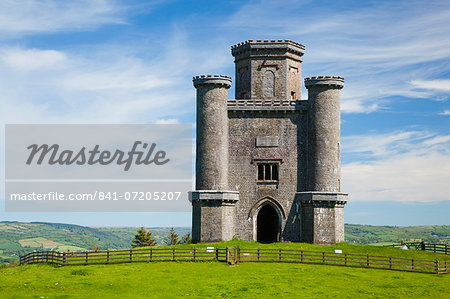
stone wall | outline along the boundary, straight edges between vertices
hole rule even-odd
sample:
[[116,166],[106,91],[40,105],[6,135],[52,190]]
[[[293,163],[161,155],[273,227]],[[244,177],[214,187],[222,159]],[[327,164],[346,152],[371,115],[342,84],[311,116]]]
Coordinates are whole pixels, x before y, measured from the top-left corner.
[[[238,190],[241,196],[236,206],[236,234],[239,239],[248,240],[254,240],[256,212],[260,204],[264,203],[266,198],[270,198],[280,204],[279,211],[282,217],[281,230],[281,240],[288,241],[300,241],[299,224],[296,213],[296,208],[293,204],[296,192],[304,189],[306,185],[306,115],[304,111],[296,110],[292,111],[229,111],[229,189]],[[279,182],[257,182],[257,167],[258,161],[270,161],[279,162]],[[262,137],[270,137],[278,140],[278,146],[256,147],[256,139]]]

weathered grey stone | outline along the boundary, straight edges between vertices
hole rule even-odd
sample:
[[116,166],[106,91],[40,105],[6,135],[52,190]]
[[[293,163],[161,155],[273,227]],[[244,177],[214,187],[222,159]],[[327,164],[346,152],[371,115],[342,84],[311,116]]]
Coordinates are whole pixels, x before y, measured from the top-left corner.
[[301,225],[301,239],[306,242],[317,244],[333,244],[344,241],[344,206],[347,202],[348,194],[337,192],[321,192],[314,191],[310,192],[297,192],[296,201],[300,208],[301,212],[300,212],[302,220]]
[[340,192],[340,168],[339,147],[340,125],[340,90],[343,86],[343,77],[312,77],[304,80],[308,91],[308,101],[301,101],[301,58],[305,49],[303,45],[287,40],[268,41],[250,40],[232,47],[232,54],[235,58],[236,76],[236,100],[227,100],[227,90],[231,84],[231,77],[206,75],[194,77],[194,85],[197,89],[197,135],[196,190],[191,193],[193,209],[193,242],[210,242],[230,239],[234,236],[244,240],[258,240],[263,235],[273,241],[302,241],[320,244],[331,244],[344,240],[344,216],[343,209],[348,195]]
[[343,86],[343,78],[339,77],[312,77],[305,79],[305,84],[308,90],[308,174],[308,191],[319,191],[340,192],[340,90]]
[[236,210],[235,204],[239,199],[239,192],[235,191],[214,191],[202,190],[200,191],[193,191],[189,193],[193,208],[193,215],[192,238],[194,243],[203,242],[215,242],[232,240],[235,234],[236,218],[235,220]]
[[227,107],[228,89],[231,85],[231,77],[216,75],[202,75],[193,78],[194,85],[197,89],[197,144],[196,167],[196,190],[228,190],[228,126]]

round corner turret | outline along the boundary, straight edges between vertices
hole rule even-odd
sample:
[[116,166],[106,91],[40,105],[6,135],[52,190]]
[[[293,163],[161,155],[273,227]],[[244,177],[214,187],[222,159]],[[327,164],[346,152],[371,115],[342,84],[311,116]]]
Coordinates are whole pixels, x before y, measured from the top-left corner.
[[319,86],[319,87],[328,86],[332,88],[336,88],[341,89],[344,87],[344,78],[339,76],[316,76],[312,77],[304,78],[305,86],[308,90],[310,87]]
[[193,84],[196,88],[201,85],[215,85],[223,87],[226,87],[227,89],[231,87],[232,79],[230,76],[222,75],[199,75],[194,77],[193,78]]

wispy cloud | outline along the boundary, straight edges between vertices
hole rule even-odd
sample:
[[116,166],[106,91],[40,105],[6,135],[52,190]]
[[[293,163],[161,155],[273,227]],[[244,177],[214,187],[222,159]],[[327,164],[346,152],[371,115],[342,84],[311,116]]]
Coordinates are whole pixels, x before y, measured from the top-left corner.
[[105,24],[121,24],[125,23],[124,17],[125,7],[114,0],[84,0],[68,1],[46,0],[41,1],[27,0],[4,0],[0,2],[0,31],[4,37],[25,34],[43,32],[54,32],[66,30],[89,30]]
[[450,115],[450,110],[444,110],[444,111],[439,114],[441,115]]
[[342,140],[343,155],[351,153],[352,155],[359,154],[361,159],[357,162],[346,163],[342,165],[342,190],[350,193],[351,200],[360,201],[397,201],[436,202],[450,199],[450,187],[448,183],[450,179],[450,135],[439,135],[424,131],[396,131],[391,133],[353,136],[347,137]]
[[[436,92],[448,92],[448,80],[434,81],[430,80],[450,71],[450,36],[447,31],[450,26],[450,3],[439,1],[399,1],[360,2],[343,7],[340,2],[329,2],[295,1],[284,2],[263,0],[250,3],[241,7],[229,20],[226,26],[237,28],[257,38],[289,38],[305,44],[306,48],[303,71],[305,76],[316,75],[343,75],[346,79],[346,86],[343,91],[342,111],[346,113],[369,113],[388,107],[392,97],[399,96],[414,98],[423,98],[434,97]],[[418,90],[418,84],[427,89]]]
[[411,81],[411,83],[414,87],[422,89],[428,89],[440,91],[450,91],[450,79],[442,79],[438,80],[415,80]]

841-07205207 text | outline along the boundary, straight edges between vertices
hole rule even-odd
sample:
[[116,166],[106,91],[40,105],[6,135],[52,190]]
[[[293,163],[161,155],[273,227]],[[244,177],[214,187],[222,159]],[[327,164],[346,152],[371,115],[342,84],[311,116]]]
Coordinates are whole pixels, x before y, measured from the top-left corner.
[[161,200],[159,201],[172,200],[178,200],[182,192],[164,192],[162,191],[156,192],[147,191],[149,192],[137,191],[132,191],[130,192],[125,192],[121,193],[117,192],[99,192],[99,200],[117,200],[121,199],[130,200],[152,200],[156,201]]

